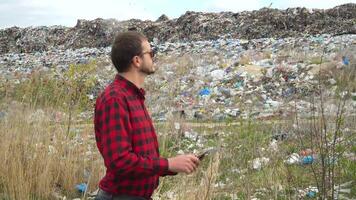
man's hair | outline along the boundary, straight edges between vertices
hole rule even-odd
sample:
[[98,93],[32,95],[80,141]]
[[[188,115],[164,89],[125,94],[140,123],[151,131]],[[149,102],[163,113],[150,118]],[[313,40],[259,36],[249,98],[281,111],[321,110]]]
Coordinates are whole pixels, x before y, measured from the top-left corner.
[[142,42],[148,39],[142,34],[138,32],[133,31],[129,31],[127,32],[119,33],[115,38],[114,42],[112,46],[111,55],[111,59],[113,64],[119,73],[122,72],[127,72],[131,63],[133,57],[142,53]]

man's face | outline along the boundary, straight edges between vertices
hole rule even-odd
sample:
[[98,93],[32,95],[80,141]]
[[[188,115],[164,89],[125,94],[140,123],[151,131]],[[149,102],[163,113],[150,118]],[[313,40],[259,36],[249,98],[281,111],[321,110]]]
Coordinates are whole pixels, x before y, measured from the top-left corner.
[[154,73],[155,73],[156,69],[154,65],[153,58],[154,54],[153,53],[150,45],[148,41],[146,41],[146,40],[142,42],[142,51],[141,56],[142,60],[142,64],[140,68],[140,72],[144,73],[142,74],[150,75]]

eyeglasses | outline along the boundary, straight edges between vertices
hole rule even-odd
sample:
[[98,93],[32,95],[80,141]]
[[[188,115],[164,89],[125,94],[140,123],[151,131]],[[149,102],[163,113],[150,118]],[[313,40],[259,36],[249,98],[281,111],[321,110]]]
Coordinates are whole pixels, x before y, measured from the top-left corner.
[[153,60],[154,56],[155,58],[156,50],[154,49],[150,50],[152,51],[143,52],[139,55],[149,54]]

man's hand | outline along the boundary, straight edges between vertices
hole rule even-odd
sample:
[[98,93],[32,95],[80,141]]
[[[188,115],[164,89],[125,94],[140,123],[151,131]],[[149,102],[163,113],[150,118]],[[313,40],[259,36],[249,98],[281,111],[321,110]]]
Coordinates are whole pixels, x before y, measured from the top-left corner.
[[180,155],[175,157],[169,158],[168,159],[169,167],[169,171],[175,172],[178,173],[182,172],[188,174],[194,172],[199,165],[200,161],[199,160],[196,156],[192,154],[187,154],[189,155]]

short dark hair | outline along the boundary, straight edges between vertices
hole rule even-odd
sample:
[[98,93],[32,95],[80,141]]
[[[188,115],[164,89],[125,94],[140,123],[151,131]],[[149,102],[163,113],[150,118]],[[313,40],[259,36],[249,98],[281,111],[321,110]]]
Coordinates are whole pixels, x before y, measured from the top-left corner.
[[129,68],[131,61],[133,57],[142,53],[142,42],[148,39],[142,34],[138,32],[132,31],[127,31],[129,32],[124,32],[120,33],[116,36],[112,46],[111,55],[111,59],[113,64],[119,73],[122,72],[127,72]]

